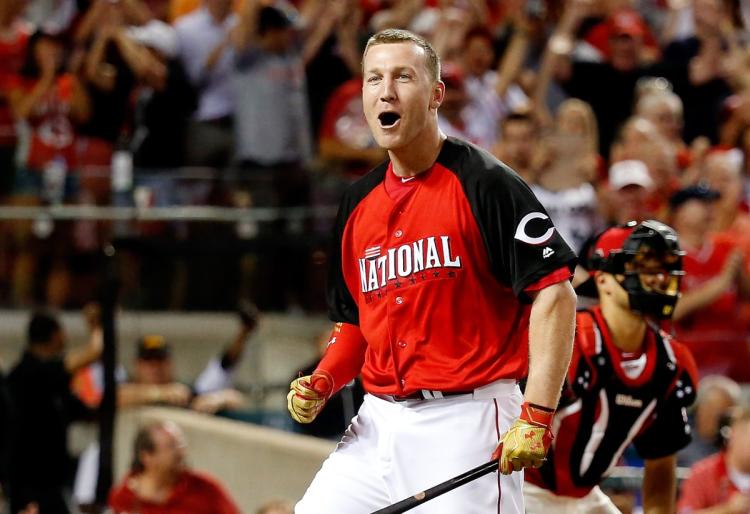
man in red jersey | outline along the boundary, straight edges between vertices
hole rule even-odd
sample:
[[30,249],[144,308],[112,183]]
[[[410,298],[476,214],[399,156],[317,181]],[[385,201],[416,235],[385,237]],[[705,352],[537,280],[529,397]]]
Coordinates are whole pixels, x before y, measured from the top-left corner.
[[742,316],[742,302],[750,299],[750,278],[747,273],[742,251],[738,246],[739,241],[725,238],[711,238],[711,230],[715,217],[715,203],[720,196],[717,191],[699,185],[686,187],[674,194],[670,200],[673,227],[678,231],[686,255],[684,261],[686,276],[683,286],[683,295],[675,310],[674,325],[676,336],[689,347],[696,359],[701,377],[712,374],[726,375],[739,382],[750,381],[750,348],[747,341],[747,336],[750,326],[746,317]]
[[154,422],[140,429],[135,440],[133,462],[130,474],[126,476],[122,483],[115,487],[110,494],[109,503],[115,514],[240,514],[239,509],[221,485],[212,478],[201,473],[188,469],[185,464],[185,454],[186,446],[184,434],[173,422]]
[[[487,475],[413,510],[440,514],[523,513],[522,474],[511,472],[541,465],[550,442],[549,425],[570,358],[576,297],[569,282],[574,256],[529,188],[514,171],[474,145],[441,134],[436,113],[445,95],[437,54],[424,39],[406,31],[388,29],[373,36],[365,49],[363,63],[363,101],[366,118],[378,144],[387,150],[389,159],[349,188],[341,203],[329,276],[328,302],[331,318],[337,323],[324,358],[312,374],[293,381],[288,397],[289,409],[295,421],[311,422],[331,395],[361,373],[367,397],[341,443],[325,463],[296,509],[297,513],[366,514],[485,462],[495,450],[502,475]],[[529,373],[524,398],[516,382]]]
[[697,374],[692,356],[686,348],[658,329],[654,321],[671,317],[677,302],[682,271],[682,255],[675,231],[660,222],[650,220],[608,229],[594,243],[588,268],[593,275],[588,287],[595,287],[601,304],[591,310],[578,312],[573,356],[563,397],[552,423],[555,438],[544,465],[527,473],[524,492],[528,514],[551,514],[567,512],[614,513],[620,512],[598,486],[603,476],[617,463],[626,447],[632,443],[645,462],[643,489],[644,513],[674,513],[676,452],[688,444],[691,438],[685,410],[695,399]]

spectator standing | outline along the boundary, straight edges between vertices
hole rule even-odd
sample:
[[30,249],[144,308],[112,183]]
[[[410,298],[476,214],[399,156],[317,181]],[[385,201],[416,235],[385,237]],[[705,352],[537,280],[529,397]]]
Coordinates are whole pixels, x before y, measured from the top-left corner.
[[739,149],[719,150],[709,153],[704,160],[703,174],[708,186],[717,191],[720,195],[715,204],[715,215],[713,221],[712,231],[717,239],[733,241],[746,255],[750,255],[750,216],[743,207],[745,203],[742,176],[743,156]]
[[677,510],[679,514],[742,514],[750,512],[750,411],[745,406],[734,411],[729,427],[729,434],[725,450],[696,463],[691,469],[689,478],[683,483]]
[[130,472],[110,493],[109,504],[115,514],[126,514],[136,512],[140,514],[239,514],[240,510],[221,484],[213,478],[203,473],[192,470],[185,463],[187,446],[184,434],[178,426],[169,422],[156,422],[139,429],[135,439],[133,453],[133,461]]
[[518,112],[511,114],[504,118],[500,126],[500,139],[495,145],[492,152],[497,158],[510,167],[528,184],[534,183],[538,177],[539,167],[538,157],[539,139],[539,126],[531,114],[524,112]]
[[675,92],[681,96],[685,106],[685,123],[684,136],[686,141],[691,142],[698,136],[707,136],[713,143],[717,143],[723,102],[732,94],[728,65],[730,55],[727,48],[729,40],[735,37],[733,33],[729,3],[722,0],[694,0],[692,4],[694,35],[669,42],[664,49],[663,55],[664,63],[682,71],[674,77]]
[[[467,124],[465,132],[469,139],[485,149],[490,150],[503,133],[500,129],[503,120],[510,114],[528,106],[528,97],[518,85],[509,81],[492,67],[495,61],[494,40],[491,33],[486,29],[478,27],[469,31],[465,38],[463,50],[464,84],[467,97],[467,104],[465,108],[465,117]],[[501,61],[498,70],[503,70]]]
[[[136,114],[136,130],[133,138],[134,162],[136,166],[155,168],[174,173],[174,168],[184,165],[186,153],[186,129],[196,106],[196,95],[178,58],[178,38],[174,28],[161,21],[153,20],[144,25],[121,30],[118,35],[125,59],[134,71],[142,86],[140,92]],[[174,182],[168,179],[158,186],[161,190],[158,194],[169,196],[173,194]]]
[[70,384],[73,373],[98,359],[102,349],[102,335],[96,306],[88,306],[84,311],[89,328],[89,342],[84,346],[65,353],[65,333],[58,320],[48,313],[37,312],[32,315],[27,329],[27,346],[20,360],[8,376],[8,387],[13,408],[9,477],[11,510],[15,513],[32,502],[37,503],[41,513],[69,513],[66,503],[66,489],[72,478],[73,469],[69,459],[67,443],[68,427],[72,421],[90,416],[91,412],[72,393]]
[[733,241],[711,241],[710,232],[714,216],[714,203],[718,197],[718,192],[702,186],[691,186],[675,193],[670,202],[673,222],[685,251],[684,266],[686,274],[683,284],[683,294],[675,309],[674,317],[676,336],[689,347],[695,356],[701,376],[708,374],[723,374],[741,382],[750,381],[750,349],[747,342],[748,326],[740,317],[741,299],[747,299],[750,292],[749,280],[743,268],[743,255]]
[[[237,56],[232,80],[234,86],[237,109],[235,121],[235,202],[238,198],[237,191],[247,191],[251,206],[279,208],[306,205],[309,199],[309,180],[307,166],[312,156],[312,138],[304,63],[304,56],[309,54],[306,44],[313,41],[294,25],[290,13],[273,6],[263,6],[259,0],[248,0],[233,38]],[[298,264],[307,258],[294,251],[271,250],[263,255],[256,268],[257,272],[250,280],[255,286],[254,299],[263,309],[284,310],[299,303],[304,296],[305,271]],[[287,227],[284,218],[259,226],[260,236],[279,236]]]
[[198,96],[198,105],[187,132],[186,161],[187,165],[223,168],[230,163],[233,147],[232,119],[235,108],[231,79],[234,62],[234,49],[231,44],[230,35],[238,23],[239,17],[232,12],[232,0],[205,0],[200,8],[178,19],[175,24],[179,45],[179,58]]
[[619,225],[632,221],[643,221],[651,215],[646,204],[654,184],[647,167],[643,162],[635,160],[625,160],[614,163],[610,168],[607,186],[603,191],[605,199],[601,206],[605,216],[611,224]]
[[66,182],[70,193],[70,179],[67,170],[75,169],[75,124],[87,120],[90,115],[89,99],[79,80],[66,71],[66,63],[64,42],[58,37],[37,31],[29,40],[26,61],[18,77],[10,87],[9,100],[15,118],[21,128],[18,156],[21,166],[16,176],[15,193],[41,197],[52,203],[60,202],[64,198]]
[[[300,167],[310,159],[312,152],[312,141],[307,102],[304,66],[297,31],[288,13],[276,7],[264,6],[257,0],[249,0],[234,35],[234,41],[237,58],[233,79],[237,103],[236,134],[236,154],[243,177],[260,179],[264,172],[271,175],[275,185],[292,180],[301,171]],[[257,205],[275,203],[264,195],[272,196],[271,191],[255,195]]]
[[[571,57],[575,46],[575,33],[589,13],[590,3],[583,0],[574,0],[567,5],[555,33],[549,40],[540,75],[545,76],[550,73],[563,87],[569,95],[585,101],[590,104],[597,116],[599,131],[600,152],[605,155],[615,136],[618,127],[630,116],[635,97],[636,82],[644,76],[663,75],[667,70],[651,66],[644,51],[644,39],[647,27],[637,12],[630,10],[616,10],[607,18],[608,52],[605,61],[590,61]],[[543,98],[540,92],[536,98]],[[611,100],[617,98],[616,103]]]

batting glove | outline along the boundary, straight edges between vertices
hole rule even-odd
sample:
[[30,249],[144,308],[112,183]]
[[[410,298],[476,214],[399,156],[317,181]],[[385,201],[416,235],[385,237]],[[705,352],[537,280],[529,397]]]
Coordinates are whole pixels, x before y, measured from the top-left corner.
[[333,388],[333,380],[329,373],[321,370],[316,370],[313,374],[298,378],[290,384],[290,391],[287,397],[288,403],[288,409],[293,419],[299,423],[307,424],[312,422],[320,412],[331,395]]
[[492,457],[499,460],[499,469],[501,473],[507,475],[514,471],[529,467],[538,468],[544,463],[549,448],[553,439],[550,426],[554,414],[554,410],[525,402],[522,406],[521,415],[513,424],[501,439]]

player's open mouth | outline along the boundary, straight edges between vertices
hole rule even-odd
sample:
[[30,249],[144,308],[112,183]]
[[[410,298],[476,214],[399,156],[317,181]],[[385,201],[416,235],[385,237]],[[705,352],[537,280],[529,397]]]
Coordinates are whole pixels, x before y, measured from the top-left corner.
[[382,112],[378,117],[379,123],[382,128],[392,128],[396,126],[400,120],[401,116],[397,113],[393,112]]

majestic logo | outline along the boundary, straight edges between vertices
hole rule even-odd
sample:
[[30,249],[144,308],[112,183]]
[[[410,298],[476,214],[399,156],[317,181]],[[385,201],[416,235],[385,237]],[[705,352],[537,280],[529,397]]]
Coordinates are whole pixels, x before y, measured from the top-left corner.
[[[438,277],[440,268],[462,268],[461,257],[453,255],[450,236],[440,236],[426,238],[394,248],[389,248],[383,253],[380,246],[367,247],[364,258],[358,259],[362,293],[369,293],[385,287],[390,281],[394,281],[398,288],[399,279],[408,279],[415,283],[414,275],[430,270]],[[450,272],[449,276],[455,276],[455,272]]]
[[615,403],[621,406],[637,408],[643,408],[643,401],[640,399],[634,398],[630,395],[624,394],[617,394],[615,398]]
[[514,237],[518,240],[533,245],[540,245],[544,244],[551,239],[555,231],[553,226],[548,229],[545,233],[538,237],[534,237],[528,234],[527,230],[527,226],[531,221],[537,219],[546,220],[550,219],[547,215],[539,212],[532,212],[523,217],[519,223]]
[[545,247],[542,253],[543,254],[543,258],[546,259],[551,256],[555,253],[553,249],[549,247]]

